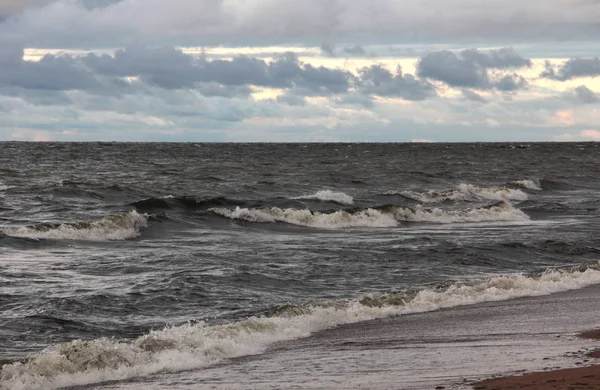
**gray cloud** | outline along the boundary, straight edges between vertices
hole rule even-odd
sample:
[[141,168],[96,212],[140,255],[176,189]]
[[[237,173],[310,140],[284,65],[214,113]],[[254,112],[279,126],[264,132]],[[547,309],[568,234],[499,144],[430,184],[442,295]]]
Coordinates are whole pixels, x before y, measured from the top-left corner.
[[379,65],[372,66],[363,68],[359,70],[359,89],[362,93],[382,96],[395,97],[400,97],[407,100],[421,100],[436,95],[435,88],[427,81],[416,79],[412,74],[404,74],[399,66],[395,75],[388,70]]
[[359,45],[355,45],[355,46],[348,47],[344,47],[343,50],[344,54],[348,55],[349,56],[363,57],[367,56],[367,52],[363,47]]
[[107,7],[125,0],[79,0],[86,9],[92,10],[98,8],[102,8]]
[[336,49],[334,45],[327,43],[323,43],[320,48],[322,53],[327,56],[332,57],[336,57],[335,50]]
[[591,90],[585,85],[581,85],[568,92],[563,95],[567,100],[569,100],[584,104],[591,104],[600,102],[600,95]]
[[22,11],[28,8],[37,6],[46,5],[54,0],[3,0],[0,4],[0,15],[9,15],[17,13]]
[[304,106],[306,105],[306,101],[305,97],[290,93],[289,92],[282,95],[279,95],[275,100],[280,103],[282,103],[293,106]]
[[197,82],[216,83],[229,86],[252,85],[277,88],[297,88],[312,94],[333,94],[346,92],[349,87],[349,72],[301,63],[294,53],[286,53],[268,64],[265,60],[244,56],[237,56],[230,60],[219,59],[210,61],[203,57],[196,59],[174,48],[153,48],[135,47],[116,51],[115,56],[90,54],[81,60],[88,66],[103,75],[118,77],[138,77],[146,83],[167,89],[192,88]]
[[512,49],[506,48],[497,50],[481,51],[474,49],[464,50],[459,53],[444,50],[431,52],[423,56],[417,64],[417,72],[420,77],[444,82],[450,86],[457,87],[479,89],[497,89],[503,91],[513,91],[527,86],[526,80],[516,74],[503,76],[498,79],[491,79],[488,70],[502,70],[529,67],[533,64],[530,60],[522,57]]
[[461,91],[463,96],[466,100],[468,100],[482,103],[486,103],[489,101],[479,94],[471,90],[468,90],[464,89]]
[[37,62],[23,61],[23,47],[6,44],[0,46],[0,87],[8,87],[39,90],[62,91],[78,89],[91,90],[100,90],[102,86],[91,73],[84,68],[73,58],[69,56],[61,56],[47,55]]
[[527,1],[505,0],[500,7],[491,7],[488,3],[469,0],[414,2],[403,0],[376,0],[369,2],[358,0],[248,0],[243,2],[215,0],[172,0],[167,7],[163,1],[124,0],[114,4],[110,1],[91,0],[73,1],[55,1],[42,8],[28,8],[47,3],[43,0],[5,0],[0,7],[0,13],[13,14],[23,9],[24,12],[0,25],[0,36],[11,33],[21,36],[30,44],[53,46],[88,47],[93,44],[107,47],[120,47],[133,42],[172,45],[198,44],[203,45],[235,45],[320,42],[325,40],[347,42],[349,36],[360,45],[409,42],[450,42],[476,40],[512,42],[538,40],[598,40],[597,16],[600,12],[600,4],[596,1],[534,0]]
[[365,57],[370,55],[365,48],[359,45],[350,46],[346,46],[339,48],[332,44],[327,43],[323,43],[320,48],[323,55],[330,57]]
[[365,95],[358,93],[354,93],[350,94],[341,95],[337,96],[332,99],[334,103],[343,106],[356,106],[361,108],[370,109],[374,107],[374,103],[371,96]]
[[575,57],[558,66],[554,66],[548,62],[545,63],[545,70],[539,75],[542,77],[562,81],[569,80],[580,77],[591,77],[600,76],[600,58],[596,57],[589,58]]

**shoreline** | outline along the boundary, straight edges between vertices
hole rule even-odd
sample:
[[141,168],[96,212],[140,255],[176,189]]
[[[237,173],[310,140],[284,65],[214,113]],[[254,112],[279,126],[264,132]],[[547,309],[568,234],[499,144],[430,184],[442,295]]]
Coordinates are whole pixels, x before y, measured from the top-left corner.
[[[535,390],[553,389],[558,390],[589,390],[600,389],[600,363],[587,366],[540,372],[534,372],[522,375],[513,375],[480,381],[472,384],[473,390],[516,390],[520,389]],[[576,336],[585,339],[600,340],[600,328],[582,332]],[[596,359],[600,358],[600,348],[586,354],[585,356]]]

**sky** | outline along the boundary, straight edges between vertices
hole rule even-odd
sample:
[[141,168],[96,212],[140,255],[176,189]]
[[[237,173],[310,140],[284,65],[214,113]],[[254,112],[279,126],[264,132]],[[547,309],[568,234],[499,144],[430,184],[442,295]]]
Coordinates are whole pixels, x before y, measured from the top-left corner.
[[347,142],[600,141],[600,0],[270,0],[1,0],[0,5],[0,141],[162,141],[227,142]]

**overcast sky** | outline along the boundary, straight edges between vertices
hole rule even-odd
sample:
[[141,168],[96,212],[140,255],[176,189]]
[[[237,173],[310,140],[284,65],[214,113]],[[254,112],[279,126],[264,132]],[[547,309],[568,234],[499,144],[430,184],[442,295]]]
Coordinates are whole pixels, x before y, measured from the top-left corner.
[[221,141],[400,141],[407,142],[478,141],[600,141],[600,0],[367,0],[4,0],[0,2],[0,140]]

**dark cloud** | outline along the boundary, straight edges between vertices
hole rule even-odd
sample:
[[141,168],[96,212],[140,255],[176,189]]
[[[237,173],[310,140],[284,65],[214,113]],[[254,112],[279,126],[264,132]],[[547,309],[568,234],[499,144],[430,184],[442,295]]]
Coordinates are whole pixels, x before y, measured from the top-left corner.
[[2,0],[0,4],[0,14],[8,15],[26,9],[27,11],[11,22],[0,25],[0,34],[13,33],[26,37],[27,43],[45,47],[88,47],[99,44],[103,47],[119,47],[134,42],[174,45],[254,45],[295,44],[328,40],[342,42],[353,36],[361,44],[472,42],[526,42],[582,40],[592,42],[597,41],[599,34],[597,17],[600,13],[600,3],[596,1],[535,0],[529,1],[504,0],[501,7],[492,7],[486,2],[467,0],[432,0],[425,2],[382,0],[370,2],[355,0],[255,0],[243,2],[216,0],[184,0],[158,1],[125,0],[111,7],[112,0],[83,0],[57,1],[42,9],[34,6],[50,2],[47,0]]
[[564,94],[563,97],[571,101],[584,104],[592,104],[600,102],[600,95],[591,90],[585,85],[581,85]]
[[365,94],[393,97],[400,97],[407,100],[422,100],[428,97],[437,95],[435,89],[428,81],[416,79],[412,74],[403,74],[402,70],[399,66],[395,74],[379,65],[372,66],[363,68],[359,70],[359,76],[358,87],[361,92]]
[[20,98],[32,104],[40,106],[69,105],[73,103],[72,99],[63,91],[49,90],[34,90],[17,87],[4,87],[0,89],[0,95]]
[[209,97],[243,98],[248,98],[253,91],[251,87],[247,85],[232,86],[227,86],[214,82],[210,82],[206,83],[197,83],[194,88],[204,96]]
[[83,67],[73,58],[67,55],[61,56],[47,55],[37,62],[32,62],[23,60],[23,47],[5,44],[0,46],[0,87],[7,87],[55,91],[62,91],[79,89],[88,90],[99,90],[101,85],[91,73]]
[[121,2],[125,0],[80,0],[80,1],[84,7],[90,10],[107,7],[114,4]]
[[374,103],[371,96],[365,95],[358,93],[352,93],[350,94],[340,95],[333,98],[333,102],[339,105],[346,106],[357,106],[363,108],[370,109],[374,107]]
[[457,87],[479,89],[497,89],[503,91],[512,91],[524,87],[528,84],[522,77],[515,75],[507,75],[495,80],[490,77],[489,70],[505,70],[532,66],[531,60],[522,57],[511,48],[498,49],[500,50],[481,51],[474,49],[464,50],[459,53],[455,53],[447,50],[430,52],[422,57],[416,66],[419,77],[442,81],[450,86]]
[[305,97],[297,95],[296,94],[287,92],[287,93],[280,95],[276,98],[276,101],[282,103],[292,106],[304,106],[306,105],[306,101]]
[[471,90],[465,89],[461,90],[463,97],[467,100],[483,103],[487,103],[489,101],[479,94]]
[[316,67],[301,62],[294,53],[286,53],[268,64],[265,60],[244,56],[237,56],[230,60],[219,59],[210,61],[203,57],[196,59],[174,48],[147,48],[137,47],[116,51],[115,56],[91,54],[83,58],[83,62],[100,74],[118,77],[138,77],[145,83],[167,89],[192,88],[199,82],[216,83],[229,86],[251,85],[278,88],[298,88],[314,94],[326,94],[344,93],[349,89],[349,72],[323,67]]
[[344,54],[351,56],[362,57],[367,56],[367,51],[362,47],[358,45],[354,45],[356,46],[348,47],[344,47],[343,50]]
[[570,59],[561,65],[559,66],[553,66],[550,62],[546,61],[545,65],[545,69],[539,76],[559,81],[565,81],[580,77],[593,77],[600,76],[600,58],[596,57],[588,58],[576,57]]
[[522,57],[512,48],[503,48],[496,50],[491,50],[484,52],[474,49],[463,50],[460,54],[464,60],[486,69],[507,69],[514,68],[531,67],[532,63],[530,59],[526,59]]
[[323,43],[320,48],[322,53],[327,56],[331,57],[335,57],[335,46],[327,43]]
[[330,57],[365,57],[369,55],[369,54],[365,48],[359,45],[349,46],[342,47],[341,49],[336,48],[336,46],[332,44],[327,43],[323,43],[320,48],[323,55]]
[[506,75],[502,77],[498,80],[492,82],[492,84],[497,90],[505,92],[510,92],[522,89],[528,86],[526,79],[521,76],[516,74]]

